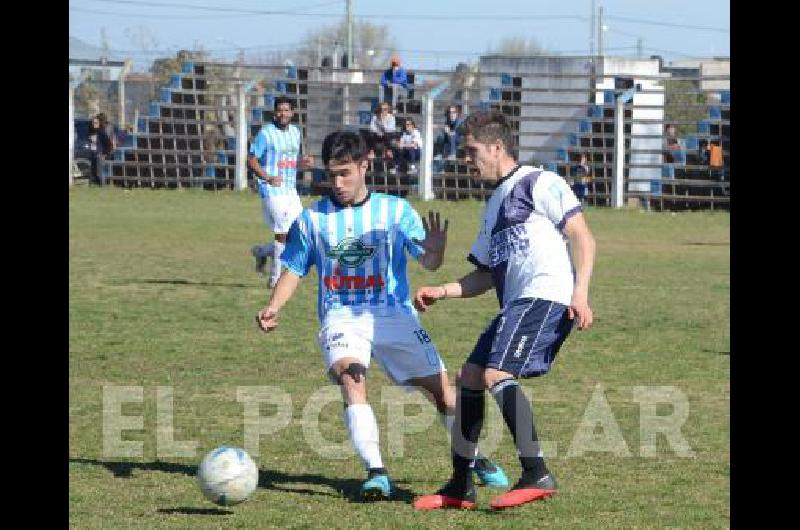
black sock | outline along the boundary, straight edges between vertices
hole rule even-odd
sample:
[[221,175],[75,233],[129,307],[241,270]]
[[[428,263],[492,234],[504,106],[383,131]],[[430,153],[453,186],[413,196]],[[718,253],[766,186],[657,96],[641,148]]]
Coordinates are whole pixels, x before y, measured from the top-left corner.
[[372,468],[368,469],[368,477],[366,478],[370,479],[377,475],[383,475],[387,474],[386,470],[383,466],[379,468]]
[[523,471],[523,476],[535,480],[548,473],[542,456],[539,456],[539,444],[530,403],[515,379],[506,379],[492,386],[491,392],[502,412],[505,421],[514,439]]
[[475,450],[482,427],[484,418],[484,390],[473,390],[461,387],[458,392],[456,407],[455,418],[451,435],[453,467],[453,479],[466,488],[472,483],[472,473],[471,464],[474,458]]

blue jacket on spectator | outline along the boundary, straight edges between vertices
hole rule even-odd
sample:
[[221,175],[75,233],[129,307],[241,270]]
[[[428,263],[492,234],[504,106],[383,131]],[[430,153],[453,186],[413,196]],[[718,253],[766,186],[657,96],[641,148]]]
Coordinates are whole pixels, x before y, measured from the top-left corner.
[[406,71],[398,65],[395,69],[393,64],[393,67],[388,69],[382,74],[381,81],[382,86],[386,87],[393,83],[401,85],[406,89],[408,89],[408,83]]

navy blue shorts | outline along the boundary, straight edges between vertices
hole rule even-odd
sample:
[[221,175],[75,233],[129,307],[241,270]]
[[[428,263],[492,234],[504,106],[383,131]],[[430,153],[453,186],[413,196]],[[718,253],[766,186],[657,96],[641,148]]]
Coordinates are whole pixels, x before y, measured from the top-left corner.
[[517,299],[496,316],[489,326],[482,334],[467,361],[485,368],[493,368],[508,372],[519,378],[534,377],[544,375],[549,371],[558,351],[571,330],[574,322],[568,316],[568,307],[560,303],[534,298]]

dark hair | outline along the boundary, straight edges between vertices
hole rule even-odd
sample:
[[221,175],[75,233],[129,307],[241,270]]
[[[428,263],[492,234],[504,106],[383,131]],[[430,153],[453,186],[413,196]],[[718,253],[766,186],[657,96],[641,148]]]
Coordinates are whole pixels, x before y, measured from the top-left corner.
[[274,99],[274,110],[277,110],[279,105],[282,104],[289,104],[291,109],[293,110],[295,109],[295,105],[294,101],[289,98],[285,96],[280,96]]
[[469,115],[464,122],[462,126],[462,136],[472,135],[477,142],[488,144],[499,140],[503,143],[508,154],[513,156],[514,148],[511,127],[505,115],[496,110],[482,110]]
[[416,126],[416,124],[412,117],[408,117],[406,118],[405,119],[405,124],[406,124],[410,122],[415,128]]
[[322,146],[322,156],[323,164],[326,165],[332,160],[340,163],[359,162],[367,157],[369,147],[361,133],[345,130],[339,130],[329,134],[324,138]]

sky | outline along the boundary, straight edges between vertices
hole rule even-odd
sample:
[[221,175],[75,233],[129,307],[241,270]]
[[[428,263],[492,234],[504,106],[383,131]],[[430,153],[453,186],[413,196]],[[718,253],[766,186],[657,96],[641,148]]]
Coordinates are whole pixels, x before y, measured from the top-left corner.
[[[726,0],[561,0],[554,1],[510,0],[351,0],[354,19],[387,26],[405,66],[412,68],[450,68],[459,62],[472,62],[507,37],[531,38],[546,49],[561,55],[589,55],[592,4],[603,9],[603,47],[606,55],[635,56],[640,38],[643,56],[660,55],[667,61],[730,55],[730,2]],[[315,29],[342,21],[345,13],[346,0],[70,0],[69,34],[91,45],[102,46],[105,41],[114,55],[135,59],[135,70],[142,70],[154,56],[172,56],[178,49],[196,49],[199,44],[216,59],[233,60],[242,48],[246,56],[278,50],[291,50]]]

